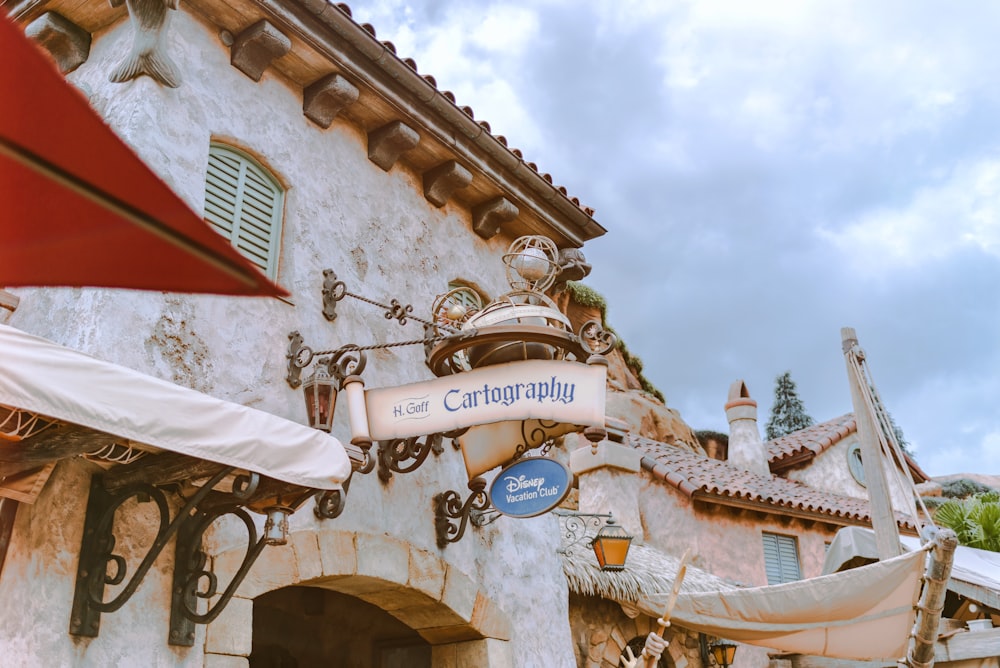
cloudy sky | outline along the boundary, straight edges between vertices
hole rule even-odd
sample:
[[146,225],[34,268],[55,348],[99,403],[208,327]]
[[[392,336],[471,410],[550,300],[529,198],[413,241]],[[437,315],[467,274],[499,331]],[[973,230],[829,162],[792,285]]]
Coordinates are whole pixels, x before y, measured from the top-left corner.
[[693,428],[727,431],[723,407],[730,382],[743,377],[760,407],[761,427],[769,415],[776,376],[789,370],[810,415],[821,422],[852,410],[840,340],[841,327],[855,327],[881,395],[924,469],[932,475],[966,472],[1000,473],[1000,39],[1000,3],[907,1],[581,0],[450,1],[351,1],[354,19],[368,23],[459,100],[589,207],[609,232],[584,249],[595,270],[585,282],[609,299],[609,321],[645,364],[645,373]]

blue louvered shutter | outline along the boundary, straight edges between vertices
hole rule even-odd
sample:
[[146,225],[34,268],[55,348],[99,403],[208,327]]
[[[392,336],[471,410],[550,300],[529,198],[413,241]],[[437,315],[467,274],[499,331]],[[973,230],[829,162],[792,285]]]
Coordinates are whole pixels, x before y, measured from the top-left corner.
[[765,565],[768,583],[772,585],[800,580],[801,576],[796,539],[793,537],[767,533],[762,533]]
[[205,218],[218,232],[229,239],[238,250],[272,279],[276,278],[280,238],[283,192],[276,180],[265,170],[245,154],[223,145],[213,144],[210,148],[209,162],[206,180]]

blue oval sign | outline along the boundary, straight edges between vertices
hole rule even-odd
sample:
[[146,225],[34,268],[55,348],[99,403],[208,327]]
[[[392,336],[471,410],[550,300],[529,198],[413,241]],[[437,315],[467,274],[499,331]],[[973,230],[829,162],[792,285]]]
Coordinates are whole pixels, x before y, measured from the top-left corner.
[[570,490],[573,477],[569,469],[561,463],[545,457],[528,457],[520,460],[500,471],[490,487],[490,497],[493,505],[501,514],[521,518],[526,518],[543,514],[558,505],[566,496]]

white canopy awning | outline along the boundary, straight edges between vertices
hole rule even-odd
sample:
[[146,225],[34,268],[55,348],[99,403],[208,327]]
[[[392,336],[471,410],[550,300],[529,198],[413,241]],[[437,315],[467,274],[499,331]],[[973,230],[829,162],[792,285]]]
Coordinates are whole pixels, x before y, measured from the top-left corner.
[[[995,609],[1000,609],[1000,554],[960,545],[956,549],[948,589]],[[873,530],[863,527],[845,527],[838,532],[828,551],[824,565],[824,572],[834,572],[855,559],[873,561],[879,559]],[[921,546],[919,538],[911,536],[900,536],[900,544],[907,551],[919,550]]]
[[339,440],[325,433],[266,412],[221,400],[84,354],[8,326],[0,325],[0,404],[116,435],[139,443],[259,473],[282,481],[318,489],[336,489],[351,473],[351,463]]
[[[919,551],[852,570],[784,584],[711,593],[680,594],[672,617],[678,625],[733,640],[799,654],[858,660],[904,658],[914,621],[926,554]],[[634,606],[650,616],[661,614],[669,593],[642,595]]]

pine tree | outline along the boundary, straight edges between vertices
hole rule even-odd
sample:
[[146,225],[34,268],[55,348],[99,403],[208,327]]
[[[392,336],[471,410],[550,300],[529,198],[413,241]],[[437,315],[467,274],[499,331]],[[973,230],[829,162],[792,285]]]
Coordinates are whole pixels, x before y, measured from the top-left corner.
[[872,395],[875,401],[876,406],[882,410],[887,417],[890,426],[896,439],[904,453],[912,457],[914,453],[909,449],[909,444],[904,435],[901,429],[894,420],[891,413],[886,409],[881,401],[879,394],[874,389],[872,385]]
[[776,383],[773,403],[770,417],[766,426],[766,440],[771,440],[813,425],[814,421],[806,412],[803,404],[797,393],[795,384],[790,376],[790,372],[786,372],[776,378]]

